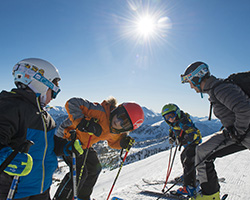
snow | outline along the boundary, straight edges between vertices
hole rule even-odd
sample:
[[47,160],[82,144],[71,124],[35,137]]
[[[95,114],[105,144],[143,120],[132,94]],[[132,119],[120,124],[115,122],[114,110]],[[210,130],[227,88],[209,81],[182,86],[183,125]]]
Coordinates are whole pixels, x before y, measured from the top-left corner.
[[[154,185],[148,185],[142,181],[142,177],[151,180],[165,180],[170,150],[165,151],[161,152],[142,160],[123,166],[112,193],[111,197],[116,196],[128,200],[147,200],[156,199],[156,197],[152,197],[139,194],[140,191],[137,186],[151,190],[161,191],[164,184]],[[227,200],[244,200],[249,199],[250,173],[248,173],[249,159],[249,151],[245,150],[225,157],[216,159],[215,166],[219,177],[223,177],[226,178],[225,182],[220,183],[221,187],[221,195],[226,193],[229,194]],[[105,171],[101,173],[93,191],[92,198],[99,200],[106,200],[119,168],[111,171]],[[181,175],[182,175],[182,168],[180,160],[180,155],[181,151],[177,151],[176,157],[172,171],[169,180]],[[51,190],[51,195],[53,196],[57,186],[53,183]],[[66,169],[63,173],[55,175],[58,177],[62,177]],[[206,139],[211,136],[207,136]]]

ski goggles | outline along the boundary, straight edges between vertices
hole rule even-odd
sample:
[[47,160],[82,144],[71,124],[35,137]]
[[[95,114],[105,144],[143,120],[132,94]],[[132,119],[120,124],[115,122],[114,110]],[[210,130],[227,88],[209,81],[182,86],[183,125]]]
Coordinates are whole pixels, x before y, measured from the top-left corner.
[[120,122],[120,124],[123,130],[128,131],[133,129],[133,125],[127,113],[127,112],[123,106],[120,107],[116,109],[118,109],[118,110],[116,114],[117,116],[117,118]]
[[163,116],[166,121],[170,121],[168,120],[173,119],[177,116],[177,114],[174,110],[173,112],[171,112],[167,114],[166,114]]
[[[34,66],[35,65],[31,66],[28,64],[20,63],[22,64],[16,64],[13,69],[13,72],[12,72],[15,77],[17,77],[18,74],[18,78],[14,78],[16,82],[17,80],[27,85],[32,81],[32,78],[42,83],[52,90],[52,98],[55,99],[58,94],[61,90],[60,89],[58,85],[57,87],[57,81],[60,79],[56,80],[58,79],[53,80],[53,82],[49,81],[48,79],[43,76],[44,74],[44,70],[42,69],[38,69],[38,67]],[[55,84],[53,83],[55,81],[56,82]]]
[[197,77],[197,78],[201,78],[210,71],[208,71],[208,66],[205,64],[201,64],[200,66],[195,69],[195,70],[190,73],[186,75],[181,75],[181,81],[182,83],[186,83],[190,81],[194,78]]
[[60,88],[46,78],[39,73],[36,73],[33,77],[33,78],[42,83],[52,90],[52,98],[55,99],[60,91],[61,91]]

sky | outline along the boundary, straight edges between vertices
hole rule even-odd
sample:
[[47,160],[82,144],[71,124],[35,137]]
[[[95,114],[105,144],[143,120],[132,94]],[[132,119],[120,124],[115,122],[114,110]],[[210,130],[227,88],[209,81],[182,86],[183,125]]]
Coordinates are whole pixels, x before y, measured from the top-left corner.
[[203,99],[187,84],[181,84],[180,77],[190,63],[197,61],[202,61],[208,64],[212,74],[223,79],[232,73],[240,71],[249,71],[250,67],[250,28],[249,24],[250,14],[250,2],[246,0],[148,0],[24,0],[0,0],[0,70],[1,90],[10,90],[14,87],[12,69],[17,62],[25,58],[41,58],[50,62],[58,68],[61,78],[60,84],[61,92],[56,99],[50,103],[55,106],[64,106],[67,100],[72,97],[80,97],[99,103],[111,96],[115,97],[119,103],[133,101],[156,112],[161,112],[162,107],[168,103],[175,103],[183,110],[194,116],[208,116],[209,110],[209,103],[207,94]]

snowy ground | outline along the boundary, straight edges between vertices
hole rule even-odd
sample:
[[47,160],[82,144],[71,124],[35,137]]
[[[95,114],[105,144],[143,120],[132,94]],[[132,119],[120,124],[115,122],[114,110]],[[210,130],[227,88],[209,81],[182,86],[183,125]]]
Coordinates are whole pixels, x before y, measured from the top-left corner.
[[[131,164],[125,165],[122,169],[111,196],[117,196],[126,200],[147,200],[158,199],[140,194],[139,193],[140,191],[137,186],[147,189],[161,191],[163,185],[153,185],[149,186],[142,181],[142,177],[151,180],[165,180],[170,150],[164,151],[144,159]],[[215,162],[217,172],[219,177],[225,177],[226,181],[221,183],[221,194],[229,193],[227,200],[249,200],[250,174],[248,170],[249,166],[249,159],[250,155],[248,149],[223,158],[217,159]],[[118,169],[102,172],[94,189],[92,197],[98,200],[106,200],[111,187],[117,173]],[[169,180],[182,174],[182,169],[179,156],[181,152],[177,152],[177,153],[173,169]],[[61,173],[55,173],[54,177],[60,179],[67,170],[67,168],[63,168]],[[52,197],[57,187],[57,181],[52,185],[51,192]]]

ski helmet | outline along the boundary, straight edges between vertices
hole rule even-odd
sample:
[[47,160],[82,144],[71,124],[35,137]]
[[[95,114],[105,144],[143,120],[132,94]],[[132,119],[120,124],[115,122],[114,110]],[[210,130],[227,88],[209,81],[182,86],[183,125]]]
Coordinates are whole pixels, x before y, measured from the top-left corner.
[[184,83],[188,83],[186,82],[191,81],[193,84],[195,86],[199,88],[200,88],[200,84],[204,79],[205,78],[210,76],[210,73],[208,65],[206,63],[198,61],[193,63],[188,66],[183,75],[181,75],[181,82]]
[[117,130],[111,127],[112,132],[118,133],[128,131],[134,130],[140,127],[142,124],[144,120],[144,113],[141,107],[137,104],[128,102],[129,103],[123,103],[121,104],[111,112],[111,120],[110,120],[112,123],[112,120],[115,115],[117,115],[117,119],[118,118],[123,121],[122,122],[121,125],[123,129],[119,130]]
[[17,87],[19,88],[23,88],[28,86],[31,89],[38,95],[44,96],[49,88],[52,90],[52,98],[56,98],[57,94],[61,91],[58,85],[58,81],[60,81],[60,76],[56,67],[47,61],[37,58],[27,58],[29,59],[24,59],[20,61],[13,67],[13,71],[12,73],[14,77],[14,81]]
[[169,103],[171,104],[167,104],[163,106],[162,111],[161,113],[165,120],[168,121],[170,117],[173,118],[177,116],[178,116],[179,119],[181,116],[181,112],[179,107],[175,104]]

